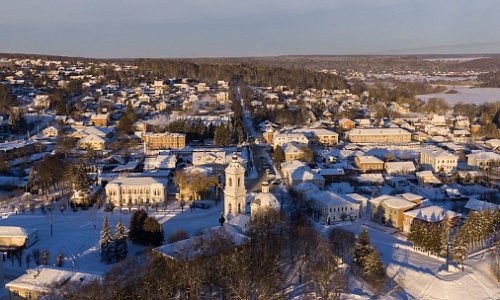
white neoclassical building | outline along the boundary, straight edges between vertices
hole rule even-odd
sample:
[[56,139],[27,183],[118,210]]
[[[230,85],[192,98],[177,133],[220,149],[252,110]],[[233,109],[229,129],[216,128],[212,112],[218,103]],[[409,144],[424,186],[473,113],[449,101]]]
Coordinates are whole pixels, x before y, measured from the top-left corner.
[[163,203],[166,198],[166,189],[164,184],[155,178],[149,177],[128,177],[124,178],[118,178],[110,182],[106,186],[106,193],[107,203],[117,206],[134,205],[144,205],[156,203]]
[[245,214],[245,201],[246,197],[245,178],[245,169],[240,162],[237,155],[233,155],[231,161],[225,171],[224,203],[224,215],[227,221],[228,220],[240,214]]
[[428,147],[424,147],[420,149],[420,156],[419,160],[421,165],[430,167],[434,172],[442,172],[448,174],[455,172],[458,164],[458,156],[447,151],[441,148],[434,146],[430,146]]

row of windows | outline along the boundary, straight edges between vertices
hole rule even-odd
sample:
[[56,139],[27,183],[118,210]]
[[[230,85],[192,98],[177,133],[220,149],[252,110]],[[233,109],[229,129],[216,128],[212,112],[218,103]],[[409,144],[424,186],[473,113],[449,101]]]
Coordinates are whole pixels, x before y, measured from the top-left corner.
[[[344,211],[348,211],[348,207],[341,207],[339,208],[333,208],[333,212],[339,211],[338,212]],[[351,212],[353,209],[351,206],[350,208]],[[329,212],[332,212],[332,208],[328,209],[331,211]]]
[[[140,190],[134,189],[126,189],[124,188],[120,190],[122,194],[137,194],[141,195],[145,194],[149,194],[149,189],[138,189]],[[162,194],[162,190],[158,189],[154,189],[153,191],[153,195],[158,196]],[[113,196],[117,195],[118,191],[116,190],[110,190],[110,195]]]

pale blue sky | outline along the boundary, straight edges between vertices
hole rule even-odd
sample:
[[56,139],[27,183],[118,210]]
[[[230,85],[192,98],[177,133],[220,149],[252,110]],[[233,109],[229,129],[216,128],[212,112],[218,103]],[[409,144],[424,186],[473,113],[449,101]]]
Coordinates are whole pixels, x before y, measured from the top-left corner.
[[102,58],[115,57],[225,57],[289,55],[298,54],[347,54],[500,53],[500,1],[496,0],[260,0],[59,0],[16,0],[3,2],[0,6],[0,52],[38,53]]

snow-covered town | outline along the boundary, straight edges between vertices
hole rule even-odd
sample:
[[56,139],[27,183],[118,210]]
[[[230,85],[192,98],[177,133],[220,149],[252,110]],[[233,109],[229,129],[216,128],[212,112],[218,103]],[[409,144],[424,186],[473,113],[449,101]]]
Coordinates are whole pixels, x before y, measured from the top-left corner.
[[[0,63],[0,201],[1,299],[123,299],[125,294],[137,299],[500,299],[500,130],[500,94],[489,89],[475,88],[473,96],[484,100],[447,102],[441,95],[469,94],[467,85],[485,72],[424,73],[415,71],[419,78],[413,81],[396,72],[380,74],[352,70],[346,78],[325,70],[306,74],[336,84],[329,87],[303,86],[257,84],[231,74],[210,79],[213,66],[196,65],[198,74],[189,71],[194,65],[177,62],[163,66],[154,60],[106,61],[75,59],[1,57]],[[422,76],[446,81],[446,85],[423,82]]]

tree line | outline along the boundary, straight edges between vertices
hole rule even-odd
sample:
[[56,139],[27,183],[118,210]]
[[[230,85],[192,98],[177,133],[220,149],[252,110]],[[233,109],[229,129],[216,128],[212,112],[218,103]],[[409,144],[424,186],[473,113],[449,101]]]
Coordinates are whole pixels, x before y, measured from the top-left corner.
[[134,65],[138,66],[138,72],[145,74],[150,72],[159,77],[181,77],[196,78],[202,81],[214,82],[220,80],[243,83],[255,86],[278,86],[283,85],[301,89],[313,88],[320,89],[344,89],[348,87],[347,82],[341,77],[336,75],[318,72],[313,72],[302,69],[285,68],[276,66],[270,66],[254,63],[209,62],[183,60],[161,59],[138,59],[134,61]]

